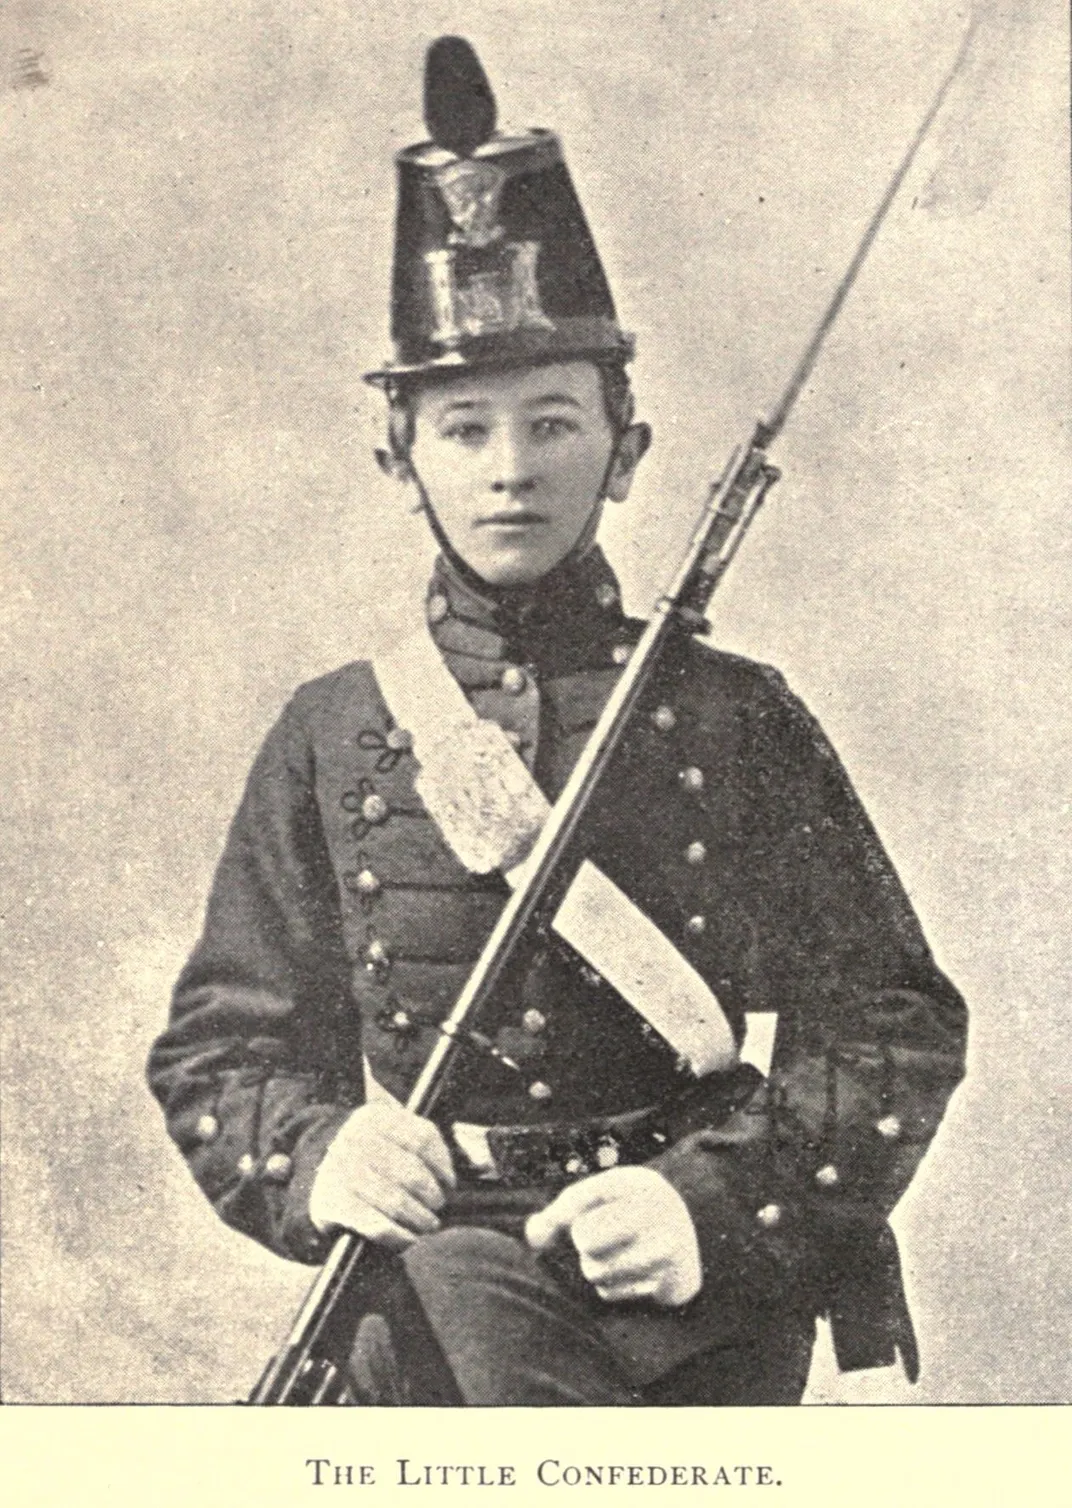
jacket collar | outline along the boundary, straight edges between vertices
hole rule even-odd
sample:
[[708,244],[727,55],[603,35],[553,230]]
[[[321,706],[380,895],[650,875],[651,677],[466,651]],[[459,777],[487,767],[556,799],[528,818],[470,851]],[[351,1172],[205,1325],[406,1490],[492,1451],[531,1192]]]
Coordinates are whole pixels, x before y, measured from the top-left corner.
[[426,613],[432,636],[465,686],[493,682],[506,663],[529,664],[547,674],[560,674],[611,663],[612,646],[635,639],[637,626],[623,615],[619,584],[600,547],[593,547],[579,560],[564,563],[531,587],[495,589],[442,555],[437,560],[426,597]]

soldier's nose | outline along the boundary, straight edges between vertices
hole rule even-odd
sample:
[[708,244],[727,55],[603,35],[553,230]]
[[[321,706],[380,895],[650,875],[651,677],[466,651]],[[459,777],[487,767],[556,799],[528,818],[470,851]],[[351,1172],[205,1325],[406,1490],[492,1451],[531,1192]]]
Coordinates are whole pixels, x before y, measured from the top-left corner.
[[523,496],[531,493],[535,486],[535,477],[528,475],[521,476],[497,477],[492,483],[492,491],[496,493],[511,496]]
[[510,496],[523,496],[531,492],[536,484],[536,469],[531,451],[522,441],[507,433],[501,437],[494,453],[491,477],[491,491]]

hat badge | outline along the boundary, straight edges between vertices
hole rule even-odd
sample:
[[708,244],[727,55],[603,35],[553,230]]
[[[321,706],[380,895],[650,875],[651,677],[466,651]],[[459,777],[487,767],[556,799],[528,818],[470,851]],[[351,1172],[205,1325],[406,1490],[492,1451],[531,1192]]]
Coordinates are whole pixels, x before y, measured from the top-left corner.
[[492,163],[466,158],[437,169],[435,176],[454,228],[450,238],[452,243],[475,248],[484,248],[501,239],[504,233],[499,220],[499,205],[506,178],[506,174]]

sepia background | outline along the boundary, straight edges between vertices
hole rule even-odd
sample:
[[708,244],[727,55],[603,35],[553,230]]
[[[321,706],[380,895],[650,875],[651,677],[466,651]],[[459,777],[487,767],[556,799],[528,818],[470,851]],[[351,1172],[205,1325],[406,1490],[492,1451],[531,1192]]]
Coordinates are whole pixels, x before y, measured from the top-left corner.
[[[244,1397],[310,1278],[224,1228],[191,1183],[142,1084],[144,1054],[164,1019],[170,983],[193,941],[223,835],[257,744],[294,684],[377,647],[383,619],[430,558],[420,525],[370,462],[379,413],[359,374],[385,354],[394,150],[420,137],[419,84],[424,45],[443,29],[472,37],[496,86],[503,123],[557,128],[639,354],[635,377],[657,444],[606,538],[634,610],[644,612],[682,545],[709,479],[786,378],[963,34],[968,9],[925,0],[711,0],[475,0],[382,7],[342,0],[8,0],[0,14],[0,478],[5,513],[3,845],[3,1398],[12,1401],[215,1401]],[[913,1390],[893,1370],[838,1378],[824,1344],[807,1394],[811,1402],[982,1402],[1068,1399],[1070,880],[1068,414],[1067,45],[1063,4],[985,4],[977,44],[776,452],[785,474],[716,605],[716,642],[779,665],[825,723],[899,867],[937,954],[974,1010],[969,1077],[896,1220],[923,1347],[924,1376]]]

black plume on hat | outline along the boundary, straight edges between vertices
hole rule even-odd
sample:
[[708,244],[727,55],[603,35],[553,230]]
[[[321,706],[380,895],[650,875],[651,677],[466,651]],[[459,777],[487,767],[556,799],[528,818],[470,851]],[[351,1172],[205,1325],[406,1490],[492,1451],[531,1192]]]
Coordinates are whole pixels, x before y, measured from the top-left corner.
[[426,58],[424,96],[424,116],[429,135],[435,144],[461,158],[468,157],[494,134],[497,117],[495,98],[484,70],[473,48],[464,38],[444,35],[430,46]]

